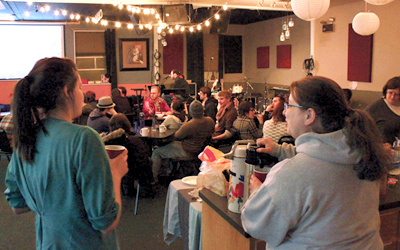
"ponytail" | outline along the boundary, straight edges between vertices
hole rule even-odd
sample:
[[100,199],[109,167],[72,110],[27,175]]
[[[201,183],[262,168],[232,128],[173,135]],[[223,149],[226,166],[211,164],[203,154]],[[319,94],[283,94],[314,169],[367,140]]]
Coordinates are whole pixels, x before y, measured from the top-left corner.
[[34,160],[34,156],[36,152],[36,138],[39,130],[44,127],[39,117],[39,114],[35,106],[35,103],[30,93],[30,87],[34,79],[28,76],[19,81],[15,87],[14,96],[14,100],[12,105],[13,115],[13,122],[14,148],[17,148],[19,157],[28,162],[32,162]]
[[387,172],[388,166],[390,162],[390,157],[386,150],[384,149],[382,140],[378,129],[372,117],[366,111],[355,109],[356,110],[349,109],[347,118],[346,119],[345,132],[349,142],[349,146],[360,151],[362,157],[358,165],[353,168],[357,173],[358,178],[373,181],[379,179],[383,174]]
[[13,125],[14,147],[18,153],[18,156],[24,161],[33,162],[36,151],[37,135],[41,129],[46,134],[48,134],[40,118],[38,108],[39,108],[45,113],[51,110],[64,107],[65,105],[65,97],[63,93],[64,86],[67,86],[69,92],[72,92],[76,84],[78,77],[76,66],[72,60],[65,58],[45,58],[38,61],[26,77],[20,80],[15,87],[13,103],[12,107],[13,113]]

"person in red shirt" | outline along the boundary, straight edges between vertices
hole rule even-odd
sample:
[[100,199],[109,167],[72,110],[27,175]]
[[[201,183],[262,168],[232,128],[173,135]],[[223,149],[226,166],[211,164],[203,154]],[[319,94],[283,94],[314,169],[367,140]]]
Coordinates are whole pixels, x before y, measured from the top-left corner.
[[143,112],[145,116],[151,116],[157,112],[165,112],[167,115],[172,113],[171,109],[164,100],[164,99],[160,97],[161,93],[160,87],[156,86],[152,86],[151,89],[150,93],[150,97],[145,100],[143,107]]

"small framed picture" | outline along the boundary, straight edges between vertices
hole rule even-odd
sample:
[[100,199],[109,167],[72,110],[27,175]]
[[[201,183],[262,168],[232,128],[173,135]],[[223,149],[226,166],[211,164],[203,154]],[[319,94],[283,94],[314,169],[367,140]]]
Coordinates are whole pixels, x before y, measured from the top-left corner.
[[148,70],[149,70],[149,39],[142,38],[144,39],[119,39],[119,49],[120,67],[120,71]]

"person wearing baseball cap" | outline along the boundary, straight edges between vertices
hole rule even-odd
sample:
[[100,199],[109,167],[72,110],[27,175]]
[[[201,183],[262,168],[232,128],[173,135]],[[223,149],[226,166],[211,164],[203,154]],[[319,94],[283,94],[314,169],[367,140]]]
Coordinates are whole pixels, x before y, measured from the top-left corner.
[[111,97],[109,96],[104,96],[99,99],[99,100],[96,106],[97,106],[90,114],[87,123],[87,125],[95,130],[99,133],[103,132],[108,133],[109,131],[109,121],[111,117],[118,113],[114,110],[115,105]]

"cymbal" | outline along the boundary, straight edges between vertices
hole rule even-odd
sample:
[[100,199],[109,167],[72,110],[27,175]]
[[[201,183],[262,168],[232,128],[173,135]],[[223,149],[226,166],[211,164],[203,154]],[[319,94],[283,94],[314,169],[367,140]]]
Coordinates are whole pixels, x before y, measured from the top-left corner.
[[253,78],[249,78],[245,77],[245,78],[239,80],[248,80]]

